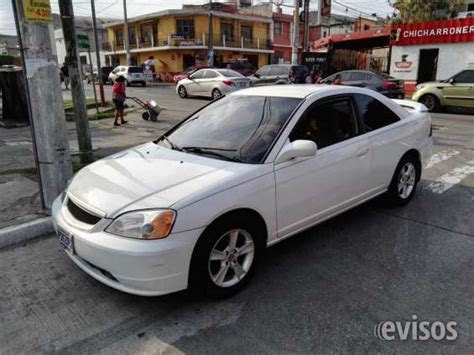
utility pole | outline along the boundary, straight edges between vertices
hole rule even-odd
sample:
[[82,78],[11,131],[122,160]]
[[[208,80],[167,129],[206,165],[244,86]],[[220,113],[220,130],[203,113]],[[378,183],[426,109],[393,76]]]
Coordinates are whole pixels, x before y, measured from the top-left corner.
[[[68,141],[62,94],[58,72],[57,60],[52,50],[52,40],[49,29],[49,25],[52,21],[50,10],[44,10],[41,14],[45,15],[40,23],[27,18],[24,6],[26,2],[21,0],[13,0],[13,8],[25,74],[28,100],[28,107],[34,152],[43,207],[50,209],[55,198],[66,188],[67,182],[72,175],[71,160]],[[36,104],[33,110],[32,103]]]
[[208,67],[213,67],[214,63],[213,41],[213,21],[212,4],[212,0],[210,0],[209,3],[209,15],[208,36]]
[[71,84],[71,90],[77,134],[79,150],[80,162],[86,164],[93,161],[91,137],[86,105],[84,89],[79,66],[79,57],[77,45],[77,40],[74,17],[73,5],[71,0],[62,0],[58,2],[60,13],[66,49],[66,64],[68,67]]
[[[100,46],[98,42],[98,34],[96,16],[95,5],[95,1],[91,0],[91,9],[93,24],[94,39],[95,45],[96,59],[98,75],[99,88],[101,104],[101,108],[105,106],[105,101],[103,83],[101,72],[100,50]],[[94,91],[95,93],[95,84],[93,80]]]
[[293,34],[292,53],[291,60],[291,64],[296,65],[298,64],[298,53],[299,27],[299,23],[300,1],[302,0],[295,0],[294,21],[293,28],[294,26]]
[[130,44],[129,46],[129,31],[128,22],[127,9],[127,5],[126,0],[123,0],[124,14],[124,46],[126,53],[126,65],[129,66],[131,65]]
[[310,0],[305,0],[304,7],[304,32],[303,47],[303,51],[308,52],[309,52],[310,48],[309,43],[309,30],[310,26],[309,19],[309,10]]

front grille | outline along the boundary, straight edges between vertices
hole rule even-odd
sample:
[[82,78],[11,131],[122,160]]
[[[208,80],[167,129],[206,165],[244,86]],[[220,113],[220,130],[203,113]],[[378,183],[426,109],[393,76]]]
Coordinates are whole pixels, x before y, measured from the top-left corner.
[[72,216],[78,220],[79,221],[90,225],[94,225],[100,221],[101,217],[96,216],[88,212],[77,205],[70,199],[68,199],[67,204],[68,209]]

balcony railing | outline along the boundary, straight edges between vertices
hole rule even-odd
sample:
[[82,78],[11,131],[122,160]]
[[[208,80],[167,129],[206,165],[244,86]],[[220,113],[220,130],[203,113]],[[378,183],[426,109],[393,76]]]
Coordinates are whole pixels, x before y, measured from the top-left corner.
[[[202,36],[195,38],[186,38],[170,35],[166,38],[152,38],[148,41],[137,39],[129,43],[130,49],[141,49],[157,47],[171,47],[182,48],[208,45],[208,38],[207,34],[202,34]],[[224,35],[215,35],[213,38],[213,46],[218,47],[264,50],[270,50],[272,46],[271,42],[267,40],[263,40],[259,38],[247,38],[234,36],[230,38]],[[102,47],[104,51],[110,51],[112,52],[125,50],[123,43],[117,43],[113,40],[112,42],[104,43]]]

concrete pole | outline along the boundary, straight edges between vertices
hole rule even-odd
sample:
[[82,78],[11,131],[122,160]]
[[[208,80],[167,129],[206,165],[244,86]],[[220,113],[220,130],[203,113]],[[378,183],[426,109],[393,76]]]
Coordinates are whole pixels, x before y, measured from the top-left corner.
[[[104,93],[103,82],[100,67],[101,69],[100,50],[100,45],[98,41],[98,34],[96,16],[95,5],[95,1],[91,0],[91,9],[93,24],[94,39],[95,45],[96,59],[98,75],[99,88],[101,104],[101,107],[105,107],[105,97]],[[94,87],[94,93],[95,91],[95,83],[93,83]]]
[[53,39],[50,34],[49,25],[44,23],[27,22],[24,16],[23,0],[13,0],[13,6],[22,57],[25,71],[28,100],[28,106],[34,151],[40,186],[40,194],[42,199],[43,207],[50,209],[53,201],[66,187],[68,181],[72,175],[71,160],[67,135],[67,131],[57,61],[52,48]]
[[303,47],[303,51],[308,52],[309,52],[310,48],[309,47],[309,30],[310,26],[309,19],[309,10],[310,0],[303,0],[305,1],[304,6],[304,22],[305,20],[304,27],[304,32]]
[[71,0],[62,0],[58,2],[59,6],[63,32],[66,49],[66,63],[68,67],[71,84],[71,92],[73,103],[79,150],[80,162],[86,164],[93,161],[91,136],[85,99],[85,94],[79,64],[79,54],[77,46],[77,40],[75,26],[73,6]]
[[210,0],[209,3],[209,14],[208,35],[209,36],[208,43],[208,67],[213,67],[214,65],[214,61],[213,40],[213,21],[212,4],[212,0]]
[[299,21],[299,16],[300,8],[299,4],[300,0],[295,0],[294,20],[294,24],[292,49],[291,64],[296,65],[298,64],[298,53]]
[[126,65],[129,66],[131,65],[131,58],[129,40],[129,31],[128,22],[127,9],[127,5],[126,0],[123,0],[124,16],[124,46],[126,53]]

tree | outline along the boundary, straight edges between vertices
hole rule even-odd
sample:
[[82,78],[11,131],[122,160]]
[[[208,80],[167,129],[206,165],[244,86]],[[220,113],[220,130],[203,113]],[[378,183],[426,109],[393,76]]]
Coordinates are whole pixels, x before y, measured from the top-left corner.
[[396,23],[407,23],[422,22],[434,20],[443,20],[456,17],[461,9],[465,6],[465,0],[396,0],[393,6],[399,12],[392,17],[392,21]]

